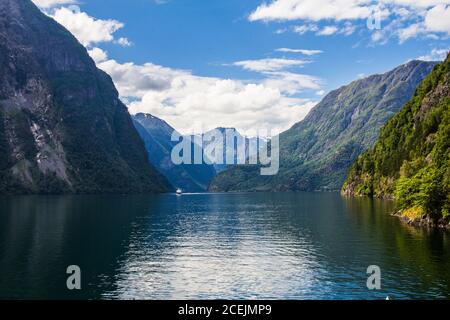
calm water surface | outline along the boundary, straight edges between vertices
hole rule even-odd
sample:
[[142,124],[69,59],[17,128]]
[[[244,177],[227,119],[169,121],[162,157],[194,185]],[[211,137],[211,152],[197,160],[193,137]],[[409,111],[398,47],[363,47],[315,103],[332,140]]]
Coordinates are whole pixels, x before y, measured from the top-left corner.
[[[349,200],[332,193],[289,193],[285,194],[217,194],[138,196],[0,197],[0,298],[65,299],[218,299],[383,299],[388,295],[395,299],[450,298],[450,234],[415,229],[405,225],[389,215],[394,209],[393,203],[365,199]],[[70,265],[80,265],[82,272],[82,290],[77,293],[66,290],[66,268]],[[382,271],[382,291],[369,291],[366,286],[366,270],[369,265],[379,265]]]

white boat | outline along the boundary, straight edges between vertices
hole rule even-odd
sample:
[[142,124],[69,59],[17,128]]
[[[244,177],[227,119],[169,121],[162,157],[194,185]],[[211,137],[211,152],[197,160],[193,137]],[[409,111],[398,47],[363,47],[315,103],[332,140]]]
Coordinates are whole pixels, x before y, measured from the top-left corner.
[[181,189],[177,189],[176,192],[177,195],[181,195],[182,194],[182,190]]

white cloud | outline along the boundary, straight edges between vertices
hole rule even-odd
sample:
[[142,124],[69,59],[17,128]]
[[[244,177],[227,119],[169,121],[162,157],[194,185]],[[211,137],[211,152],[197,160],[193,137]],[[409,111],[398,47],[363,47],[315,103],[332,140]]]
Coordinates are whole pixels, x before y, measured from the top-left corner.
[[335,34],[339,29],[335,26],[325,26],[325,27],[316,33],[316,35],[323,36],[327,36]]
[[398,35],[400,43],[402,43],[411,38],[416,36],[424,31],[423,27],[421,24],[415,23],[417,24],[412,24],[409,26],[403,29],[401,29],[398,31]]
[[293,32],[302,35],[309,32],[314,32],[320,36],[329,36],[335,34],[342,34],[346,36],[353,34],[356,30],[356,26],[355,26],[349,22],[345,22],[342,26],[336,25],[328,25],[321,28],[317,24],[312,24],[298,25],[293,27]]
[[88,50],[88,52],[91,57],[95,62],[97,64],[98,64],[107,60],[108,59],[107,54],[105,51],[99,48],[95,47],[95,48]]
[[[248,70],[261,73],[266,78],[262,80],[262,83],[268,87],[278,89],[282,94],[294,95],[306,89],[312,90],[316,90],[320,89],[320,79],[309,75],[294,73],[286,70],[301,66],[312,61],[285,59],[260,59],[258,60],[252,60],[240,61],[233,63],[234,66],[238,66],[246,70]],[[316,53],[308,51],[309,54]],[[286,49],[282,51],[286,52]]]
[[268,87],[275,88],[281,92],[290,95],[294,95],[306,89],[315,90],[320,89],[320,79],[309,75],[293,73],[291,72],[272,72],[264,74],[268,77],[262,82]]
[[445,60],[450,50],[450,48],[448,49],[440,49],[434,48],[436,49],[432,49],[432,50],[429,54],[421,56],[417,58],[418,60],[427,61],[441,61]]
[[301,66],[310,62],[305,60],[284,59],[276,58],[271,59],[247,60],[234,62],[233,65],[241,67],[246,70],[258,72],[268,72],[279,71],[290,67]]
[[32,0],[38,7],[46,9],[54,7],[60,5],[75,4],[78,2],[75,0]]
[[120,38],[116,41],[114,42],[116,43],[123,47],[127,47],[132,46],[132,43],[126,38],[122,37]]
[[320,90],[316,92],[316,95],[321,96],[322,96],[326,93],[325,92],[324,90]]
[[260,20],[266,21],[299,20],[307,20],[318,21],[328,19],[341,20],[358,19],[367,18],[371,14],[373,6],[366,6],[369,1],[359,0],[275,0],[268,4],[264,3],[257,8],[249,17],[250,22]]
[[373,42],[377,43],[381,43],[387,41],[387,39],[384,34],[383,32],[379,31],[375,31],[374,33],[373,31],[371,38]]
[[313,21],[332,20],[336,21],[366,19],[370,17],[375,10],[381,10],[384,16],[394,13],[399,14],[406,14],[406,8],[419,12],[437,6],[442,6],[450,3],[450,0],[381,0],[377,1],[373,0],[272,0],[269,4],[264,3],[257,7],[255,11],[250,14],[249,21],[275,21],[306,20]]
[[[97,43],[114,41],[114,33],[118,30],[124,27],[124,24],[118,21],[110,19],[106,20],[96,19],[90,16],[84,12],[72,10],[69,8],[63,7],[55,10],[50,16],[65,27],[85,46],[89,46]],[[120,42],[125,43],[125,38],[121,38]]]
[[425,25],[428,30],[434,32],[441,32],[446,33],[450,36],[450,6],[438,5],[433,8],[427,12],[425,19]]
[[288,53],[298,53],[309,56],[317,55],[323,53],[323,51],[321,50],[299,49],[281,48],[279,48],[274,51]]
[[450,0],[381,0],[380,2],[387,4],[401,5],[404,6],[415,8],[428,8],[441,4],[450,4]]
[[[109,59],[106,52],[94,45],[104,42],[112,42],[124,46],[132,45],[126,38],[115,38],[115,33],[125,25],[117,20],[104,20],[94,18],[74,7],[51,7],[56,5],[55,0],[52,5],[48,4],[49,10],[43,10],[66,28],[85,46],[98,67],[110,74],[123,100],[127,105],[131,113],[145,112],[163,118],[184,134],[201,125],[205,131],[217,127],[234,127],[242,132],[258,129],[271,129],[274,134],[285,130],[304,118],[315,105],[315,101],[299,98],[296,94],[303,90],[320,90],[320,79],[307,75],[292,73],[284,70],[294,67],[299,67],[309,61],[289,59],[267,59],[243,61],[236,65],[262,73],[263,79],[255,81],[249,81],[196,76],[189,71],[169,68],[149,63],[138,65],[131,63],[122,63]],[[310,55],[314,52],[304,51]]]
[[320,89],[319,80],[310,76],[293,74],[286,72],[271,72],[263,81],[251,83],[244,81],[211,77],[199,77],[188,71],[168,68],[149,63],[141,65],[130,63],[121,64],[113,60],[106,60],[97,65],[111,75],[121,95],[128,104],[131,113],[145,112],[163,118],[183,133],[188,133],[193,129],[202,125],[205,131],[219,126],[228,127],[235,127],[239,130],[244,131],[260,128],[271,128],[276,133],[283,131],[304,118],[316,102],[292,96],[288,93],[294,93],[303,88],[312,87]]
[[344,36],[349,36],[353,34],[356,30],[356,26],[355,26],[351,23],[347,22],[347,24],[346,22],[341,30],[339,30],[339,33],[346,35]]
[[319,28],[317,25],[313,24],[308,24],[310,25],[301,25],[295,26],[293,30],[294,32],[299,34],[302,35],[308,32],[315,32],[319,30]]
[[[249,21],[303,21],[304,24],[294,27],[293,31],[299,34],[304,34],[308,32],[314,32],[318,35],[332,35],[337,34],[350,35],[354,33],[358,27],[368,31],[365,21],[374,16],[377,11],[383,23],[382,30],[375,30],[371,32],[371,37],[374,43],[380,44],[385,43],[394,36],[398,38],[400,43],[414,37],[422,36],[428,38],[440,38],[435,33],[443,33],[450,36],[450,0],[324,0],[272,0],[258,6],[249,16]],[[327,24],[324,28],[323,23]]]

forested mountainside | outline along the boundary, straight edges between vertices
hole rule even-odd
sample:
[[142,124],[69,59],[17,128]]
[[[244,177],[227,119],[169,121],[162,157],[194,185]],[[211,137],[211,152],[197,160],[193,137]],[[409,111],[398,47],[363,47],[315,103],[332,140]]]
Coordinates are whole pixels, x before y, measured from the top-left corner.
[[[172,133],[176,130],[164,121],[152,115],[140,113],[133,116],[136,127],[145,144],[149,157],[150,162],[166,177],[175,188],[179,188],[186,192],[202,192],[206,191],[210,181],[216,174],[214,166],[206,164],[187,164],[175,165],[171,159],[171,153],[173,148],[178,142],[171,141]],[[202,152],[201,147],[192,142],[192,152]]]
[[44,14],[30,0],[0,0],[0,194],[19,193],[122,193],[163,192],[171,188],[167,180],[150,165],[144,146],[134,126],[126,108],[118,98],[118,94],[109,76],[97,68],[85,49],[66,29]]
[[350,84],[328,94],[309,114],[305,119],[280,135],[280,172],[274,176],[260,176],[260,169],[256,166],[239,166],[233,167],[219,174],[212,182],[210,186],[211,191],[292,191],[340,190],[351,165],[360,154],[373,146],[377,139],[381,128],[412,96],[417,86],[430,72],[436,64],[435,62],[412,61],[383,74],[379,74],[355,81]]
[[450,55],[443,63],[434,68],[432,72],[418,87],[413,97],[386,125],[382,130],[380,137],[374,148],[359,157],[353,166],[343,188],[343,193],[352,196],[369,196],[385,198],[396,198],[404,216],[412,219],[426,216],[434,220],[450,216]]

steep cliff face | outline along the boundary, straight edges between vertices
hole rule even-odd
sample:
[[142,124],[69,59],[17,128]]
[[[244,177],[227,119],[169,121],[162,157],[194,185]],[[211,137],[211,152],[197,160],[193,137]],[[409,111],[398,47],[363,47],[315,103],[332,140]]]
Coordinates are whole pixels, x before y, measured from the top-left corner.
[[445,217],[450,217],[450,55],[446,61],[436,67],[433,71],[418,87],[413,97],[387,124],[382,130],[380,137],[374,148],[358,158],[351,170],[348,178],[343,188],[343,193],[347,195],[385,197],[396,198],[402,210],[403,214],[409,218],[418,218],[428,216],[434,219]]
[[169,184],[156,170],[149,165],[144,146],[135,129],[126,108],[118,98],[118,94],[109,76],[96,68],[84,47],[63,27],[42,13],[28,0],[0,0],[0,193],[88,193],[159,192],[168,190]]
[[263,177],[259,175],[259,168],[248,166],[240,166],[232,168],[218,175],[211,184],[211,191],[263,191],[268,190],[283,191],[340,190],[350,167],[354,160],[363,152],[374,145],[381,128],[412,96],[416,87],[437,63],[432,62],[412,61],[384,74],[374,75],[354,82],[330,93],[316,106],[304,120],[280,135],[280,170],[278,175],[271,177]]
[[[175,130],[166,122],[152,115],[140,113],[133,116],[133,120],[138,131],[145,144],[149,157],[150,161],[169,181],[175,188],[179,188],[186,192],[202,192],[206,191],[210,181],[216,174],[214,166],[205,164],[186,164],[176,165],[172,162],[171,157],[172,149],[178,142],[171,141],[172,134]],[[200,146],[192,144],[192,153],[197,151],[200,155],[202,151]]]

